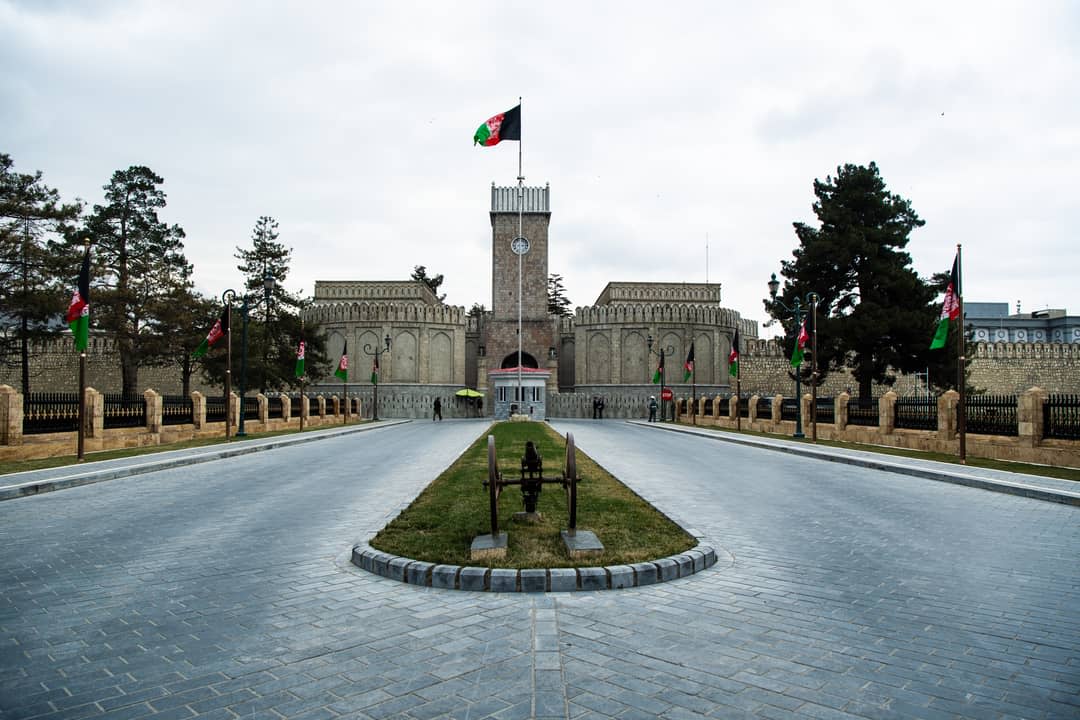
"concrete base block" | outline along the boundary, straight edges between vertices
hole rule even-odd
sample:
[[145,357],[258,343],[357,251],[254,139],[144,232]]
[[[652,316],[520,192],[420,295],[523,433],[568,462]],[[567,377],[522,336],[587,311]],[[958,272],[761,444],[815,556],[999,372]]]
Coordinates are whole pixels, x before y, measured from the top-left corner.
[[545,592],[547,588],[547,571],[542,569],[522,569],[519,574],[521,592]]
[[611,589],[629,588],[635,586],[635,575],[633,569],[627,565],[618,565],[616,566],[608,566],[607,569],[610,574]]
[[575,531],[562,530],[560,534],[570,558],[595,557],[603,555],[604,547],[595,534],[591,531],[579,529]]
[[659,573],[659,580],[663,582],[679,578],[679,573],[678,566],[674,560],[670,558],[664,558],[654,561]]
[[515,569],[492,569],[490,576],[490,581],[489,586],[491,592],[517,592],[518,571]]
[[685,554],[692,558],[694,573],[699,572],[705,568],[705,555],[699,550],[695,548],[687,551]]
[[415,561],[408,566],[406,577],[409,584],[424,586],[430,585],[430,571],[434,568],[434,564],[429,562]]
[[454,565],[437,565],[432,569],[431,578],[431,585],[434,588],[451,589],[456,589],[457,577],[461,567]]
[[486,580],[488,572],[486,568],[472,567],[464,567],[460,573],[459,578],[460,590],[483,591],[487,589]]
[[404,582],[406,579],[406,572],[408,565],[415,561],[408,558],[398,557],[394,557],[388,564],[386,576],[391,579]]
[[656,565],[652,563],[636,563],[631,566],[634,570],[637,577],[637,583],[638,587],[654,584],[658,582],[659,578]]
[[575,569],[571,568],[554,568],[549,571],[550,579],[550,591],[555,592],[576,591],[578,588],[577,573]]
[[689,556],[684,554],[673,557],[673,559],[676,563],[678,565],[680,577],[686,577],[694,573],[694,568],[693,559]]
[[470,559],[474,561],[505,558],[507,550],[508,537],[506,533],[500,533],[495,536],[488,534],[475,537],[472,543],[470,553]]
[[580,580],[581,590],[606,590],[608,585],[606,568],[599,567],[599,568],[594,567],[592,568],[579,568],[578,573]]

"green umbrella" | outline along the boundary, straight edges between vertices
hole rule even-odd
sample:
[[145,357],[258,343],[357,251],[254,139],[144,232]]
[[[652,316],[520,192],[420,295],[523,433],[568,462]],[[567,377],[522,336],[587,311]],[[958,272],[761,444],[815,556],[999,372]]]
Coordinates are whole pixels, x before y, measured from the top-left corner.
[[484,394],[472,389],[468,388],[464,388],[456,392],[455,395],[460,397],[475,398],[483,397]]

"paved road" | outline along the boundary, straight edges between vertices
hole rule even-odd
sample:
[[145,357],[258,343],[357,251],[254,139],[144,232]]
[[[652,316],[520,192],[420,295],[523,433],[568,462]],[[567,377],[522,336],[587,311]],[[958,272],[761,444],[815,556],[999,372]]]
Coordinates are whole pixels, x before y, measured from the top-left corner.
[[1080,713],[1080,508],[775,453],[615,422],[556,422],[557,429],[573,431],[580,447],[679,521],[706,534],[722,556],[716,567],[684,580],[639,589],[581,594],[497,595],[417,588],[369,575],[347,564],[348,549],[383,524],[482,431],[482,421],[450,421],[440,424],[419,422],[0,503],[0,718],[502,718],[557,717],[1076,718]]

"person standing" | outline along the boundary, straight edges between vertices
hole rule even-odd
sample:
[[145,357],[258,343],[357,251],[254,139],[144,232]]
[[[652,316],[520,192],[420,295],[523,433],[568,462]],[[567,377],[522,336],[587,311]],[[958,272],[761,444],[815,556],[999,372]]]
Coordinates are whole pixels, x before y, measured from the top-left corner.
[[440,421],[442,420],[441,407],[441,401],[438,397],[434,401],[433,421],[437,420]]
[[603,420],[603,415],[605,404],[603,396],[599,396],[597,401],[598,415],[600,420]]
[[656,422],[656,416],[658,405],[657,401],[655,396],[650,396],[648,403],[648,422]]

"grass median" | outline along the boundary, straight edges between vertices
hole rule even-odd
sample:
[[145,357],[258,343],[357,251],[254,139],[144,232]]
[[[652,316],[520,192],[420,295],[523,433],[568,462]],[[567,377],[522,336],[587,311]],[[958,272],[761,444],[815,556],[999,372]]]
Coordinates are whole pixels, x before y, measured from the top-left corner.
[[436,563],[511,568],[544,568],[598,566],[641,562],[677,554],[695,546],[696,540],[577,449],[576,457],[578,477],[578,528],[594,531],[606,549],[601,557],[570,560],[559,533],[569,524],[566,494],[558,484],[544,484],[537,507],[543,519],[538,524],[514,522],[512,513],[523,510],[522,494],[516,485],[505,488],[499,498],[500,531],[509,533],[506,559],[473,562],[469,556],[473,537],[490,533],[489,496],[482,483],[488,476],[487,435],[494,434],[500,470],[505,477],[518,477],[526,440],[533,440],[543,458],[545,477],[562,474],[565,455],[565,439],[543,422],[496,423],[483,433],[451,467],[433,481],[414,502],[372,539],[369,545],[378,550],[404,557]]

